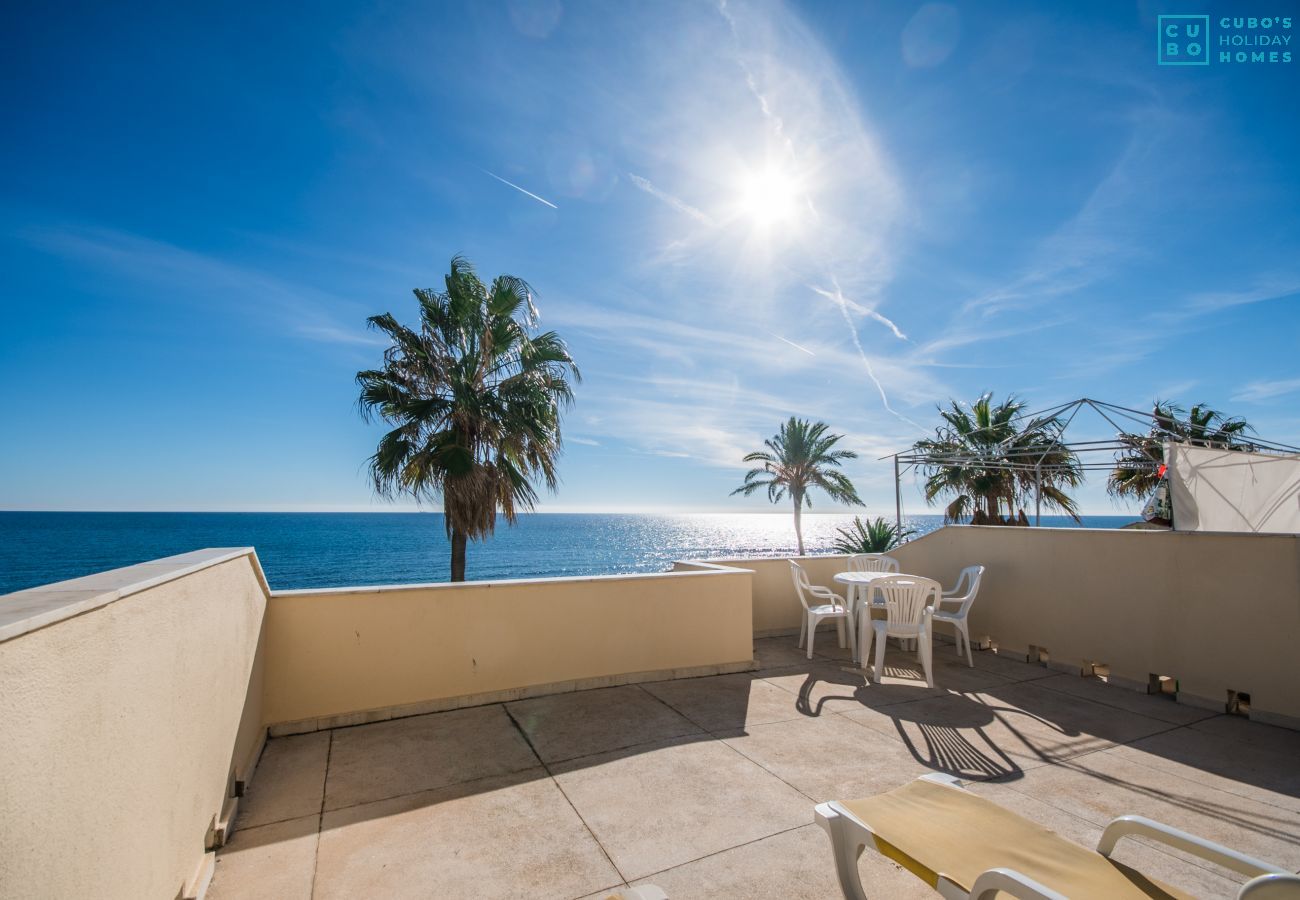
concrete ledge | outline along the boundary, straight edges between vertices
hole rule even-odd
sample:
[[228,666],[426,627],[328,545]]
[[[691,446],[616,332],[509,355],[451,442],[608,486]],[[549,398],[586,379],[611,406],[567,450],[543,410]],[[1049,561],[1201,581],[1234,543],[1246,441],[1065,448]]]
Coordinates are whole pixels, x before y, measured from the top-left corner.
[[478,580],[455,582],[410,583],[370,586],[348,586],[332,588],[314,588],[270,591],[272,597],[392,593],[431,590],[489,589],[495,586],[512,586],[536,584],[571,583],[607,583],[623,581],[653,579],[669,579],[713,574],[718,575],[746,574],[747,570],[734,567],[707,565],[696,571],[641,572],[604,575],[560,576],[541,578]]
[[1185,691],[1178,691],[1175,696],[1176,701],[1181,704],[1222,714],[1226,712],[1226,699],[1215,700],[1198,696]]
[[1248,720],[1258,723],[1300,731],[1300,718],[1293,717],[1288,715],[1253,709],[1248,713]]
[[252,547],[235,548],[209,548],[46,585],[0,596],[0,642],[7,641],[67,619],[92,611],[129,596],[240,557],[248,557],[263,590],[269,594],[269,586]]
[[740,662],[604,676],[529,686],[499,691],[437,699],[418,703],[273,724],[268,729],[269,737],[280,737],[342,727],[346,727],[483,705],[489,705],[563,693],[633,684],[738,673],[758,669],[753,660]]

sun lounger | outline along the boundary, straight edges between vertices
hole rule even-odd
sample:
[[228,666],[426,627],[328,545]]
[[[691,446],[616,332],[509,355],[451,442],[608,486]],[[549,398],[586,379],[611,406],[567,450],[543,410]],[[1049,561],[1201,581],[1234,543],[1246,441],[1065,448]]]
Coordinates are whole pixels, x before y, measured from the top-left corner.
[[1096,850],[1088,850],[990,801],[964,790],[958,778],[931,773],[893,791],[856,801],[834,801],[816,805],[815,817],[830,836],[841,889],[848,900],[864,900],[867,896],[859,878],[858,859],[865,848],[875,850],[912,872],[944,897],[990,900],[997,896],[1053,900],[1092,898],[1182,898],[1186,895],[1110,857],[1119,839],[1137,835],[1206,859],[1252,878],[1237,893],[1238,900],[1279,900],[1284,897],[1300,897],[1300,875],[1139,816],[1122,816],[1106,826]]
[[623,888],[602,898],[602,900],[669,900],[663,890],[653,885],[641,885],[636,887]]

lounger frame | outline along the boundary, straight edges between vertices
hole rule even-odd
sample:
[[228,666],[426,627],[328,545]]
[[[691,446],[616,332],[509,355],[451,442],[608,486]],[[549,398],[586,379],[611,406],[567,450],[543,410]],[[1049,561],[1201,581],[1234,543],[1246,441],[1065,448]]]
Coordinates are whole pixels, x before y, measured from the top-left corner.
[[[1095,851],[1108,858],[1123,837],[1146,837],[1251,877],[1236,894],[1237,900],[1265,900],[1300,895],[1300,875],[1164,824],[1137,815],[1124,815],[1106,825]],[[840,887],[846,900],[868,900],[858,870],[858,860],[865,849],[879,850],[872,830],[840,803],[833,801],[816,805],[815,819],[830,837]],[[939,874],[936,890],[947,900],[991,900],[999,890],[1022,900],[1068,900],[1067,896],[1012,869],[994,868],[981,873],[970,892]],[[932,773],[920,777],[925,780],[961,789],[965,784],[954,776]]]

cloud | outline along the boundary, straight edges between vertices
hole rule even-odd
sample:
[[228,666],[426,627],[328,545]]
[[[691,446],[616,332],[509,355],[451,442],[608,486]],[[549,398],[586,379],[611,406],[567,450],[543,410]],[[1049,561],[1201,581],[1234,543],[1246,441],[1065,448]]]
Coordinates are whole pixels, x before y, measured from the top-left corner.
[[387,346],[389,342],[379,336],[362,331],[349,329],[331,325],[315,324],[298,325],[296,330],[298,334],[311,340],[327,343],[345,344],[369,347],[380,347]]
[[23,229],[19,236],[40,250],[120,276],[134,285],[151,285],[166,291],[169,302],[174,298],[199,308],[205,316],[234,313],[260,321],[274,320],[288,333],[316,341],[370,346],[383,343],[370,335],[339,325],[335,317],[341,313],[362,323],[365,315],[358,304],[308,285],[292,282],[257,269],[169,243],[118,230],[96,227],[48,226]]
[[571,443],[587,446],[599,447],[603,445],[600,442],[592,439],[580,437],[566,437],[564,441]]
[[1257,403],[1300,391],[1300,378],[1255,381],[1241,387],[1231,399],[1244,402]]

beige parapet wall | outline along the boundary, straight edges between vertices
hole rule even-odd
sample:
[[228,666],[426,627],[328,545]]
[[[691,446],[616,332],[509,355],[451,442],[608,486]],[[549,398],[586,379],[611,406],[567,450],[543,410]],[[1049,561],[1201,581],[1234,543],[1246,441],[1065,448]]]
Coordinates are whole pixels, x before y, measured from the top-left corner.
[[267,619],[265,717],[277,734],[564,690],[649,679],[740,670],[752,666],[751,574],[731,568],[692,572],[309,591],[275,592]]
[[210,874],[216,831],[233,809],[234,780],[247,778],[264,735],[258,646],[267,594],[255,556],[248,549],[202,551],[0,597],[0,898],[166,898],[198,893]]
[[[1162,531],[948,526],[892,551],[904,572],[929,576],[952,588],[962,567],[982,563],[988,571],[971,615],[971,634],[977,642],[995,644],[1000,653],[1043,661],[1065,672],[1091,673],[1093,665],[1105,666],[1114,682],[1144,691],[1152,675],[1176,678],[1179,701],[1224,712],[1229,690],[1250,695],[1250,718],[1294,728],[1300,723],[1300,536],[1188,533]],[[801,610],[785,558],[677,562],[675,569],[686,572],[704,565],[740,567],[753,571],[753,620],[756,635],[798,632]],[[833,576],[846,568],[845,556],[799,557],[812,582],[845,594]],[[951,632],[940,625],[940,638]]]
[[949,526],[893,551],[904,571],[931,576],[951,587],[963,566],[982,563],[989,571],[971,615],[971,637],[991,639],[1001,652],[1045,658],[1057,669],[1088,672],[1093,664],[1106,666],[1111,676],[1139,689],[1154,675],[1176,678],[1180,701],[1224,711],[1230,690],[1250,694],[1250,718],[1300,728],[1300,538],[1289,536],[1121,530]]
[[706,566],[698,572],[269,593],[252,549],[202,551],[1,597],[0,609],[0,897],[174,898],[199,894],[211,873],[212,847],[224,838],[236,805],[237,782],[249,780],[268,727],[293,731],[605,684],[742,670],[752,667],[751,572]]
[[[697,571],[703,568],[729,567],[746,569],[753,572],[752,602],[753,632],[758,637],[799,632],[803,609],[794,591],[791,569],[787,558],[731,558],[702,561],[681,561],[674,564],[674,571]],[[834,575],[847,569],[845,554],[795,557],[808,573],[811,583],[827,587],[843,596],[844,586],[833,582]]]

